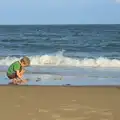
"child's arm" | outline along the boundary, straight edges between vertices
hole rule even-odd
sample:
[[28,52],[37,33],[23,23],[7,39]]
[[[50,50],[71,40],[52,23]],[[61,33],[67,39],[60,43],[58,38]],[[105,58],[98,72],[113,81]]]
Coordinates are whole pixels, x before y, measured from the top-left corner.
[[18,71],[20,70],[16,71],[17,75],[21,82],[22,83],[26,83],[27,81],[28,80],[22,79],[22,77],[25,71],[23,68],[21,72]]
[[22,71],[17,70],[16,72],[18,77],[21,78],[22,78],[23,74],[25,73],[25,69],[20,70]]
[[22,76],[20,72],[19,71],[19,70],[17,70],[16,73],[19,79],[20,78],[21,80]]

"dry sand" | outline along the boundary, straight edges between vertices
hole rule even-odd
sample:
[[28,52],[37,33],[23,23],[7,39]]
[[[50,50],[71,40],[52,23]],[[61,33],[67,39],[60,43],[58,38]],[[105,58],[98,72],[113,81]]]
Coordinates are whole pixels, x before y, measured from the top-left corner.
[[120,88],[118,87],[57,87],[51,86],[53,87],[41,86],[0,86],[0,120],[120,120]]

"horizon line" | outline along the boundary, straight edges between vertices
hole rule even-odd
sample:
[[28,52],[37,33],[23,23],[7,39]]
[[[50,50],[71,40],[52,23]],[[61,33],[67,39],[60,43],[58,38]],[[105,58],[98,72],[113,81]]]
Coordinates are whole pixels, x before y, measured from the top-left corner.
[[0,26],[10,26],[15,25],[13,26],[26,25],[42,25],[40,26],[45,25],[120,25],[120,23],[94,23],[90,24],[92,23],[86,24],[88,23],[84,24],[69,24],[63,23],[65,24],[0,24]]

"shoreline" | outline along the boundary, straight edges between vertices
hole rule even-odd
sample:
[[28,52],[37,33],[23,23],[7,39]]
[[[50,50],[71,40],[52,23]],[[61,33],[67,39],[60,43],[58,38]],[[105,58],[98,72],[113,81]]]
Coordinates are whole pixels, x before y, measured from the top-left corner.
[[36,85],[37,84],[33,85],[35,84],[31,85],[33,84],[27,85],[15,85],[11,84],[7,83],[9,84],[0,84],[0,87],[11,87],[15,86],[20,87],[46,87],[50,88],[55,87],[53,88],[57,87],[56,88],[64,87],[77,88],[106,88],[104,89],[111,88],[120,88],[120,85],[77,85],[79,86],[75,85],[68,84],[58,85],[38,85],[40,84]]

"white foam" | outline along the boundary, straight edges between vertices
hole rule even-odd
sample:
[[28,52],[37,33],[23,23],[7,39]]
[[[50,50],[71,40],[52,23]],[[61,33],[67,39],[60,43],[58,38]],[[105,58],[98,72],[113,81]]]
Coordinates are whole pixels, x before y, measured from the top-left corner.
[[[63,55],[59,53],[60,54],[53,55],[49,55],[45,54],[47,55],[37,56],[32,56],[28,57],[31,59],[31,65],[44,66],[69,66],[82,67],[80,66],[85,67],[83,66],[88,67],[118,67],[119,69],[120,65],[120,60],[116,59],[111,60],[107,58],[100,57],[95,59],[90,59],[86,58],[82,59],[77,59],[68,57],[64,57]],[[21,58],[11,57],[4,57],[6,58],[1,58],[0,61],[0,65],[7,65],[7,66],[14,62],[15,61],[19,60]]]

